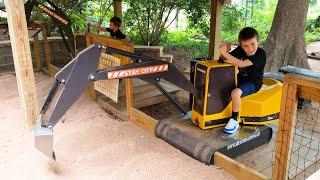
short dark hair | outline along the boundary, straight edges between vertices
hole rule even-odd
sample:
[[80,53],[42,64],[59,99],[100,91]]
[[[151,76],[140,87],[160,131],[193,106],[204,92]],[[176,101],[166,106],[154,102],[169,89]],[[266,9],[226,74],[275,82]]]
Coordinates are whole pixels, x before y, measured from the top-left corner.
[[118,26],[119,28],[121,25],[121,19],[118,17],[115,16],[111,18],[110,21],[111,22]]
[[256,37],[258,41],[259,39],[259,35],[258,33],[254,28],[250,27],[246,27],[242,29],[239,34],[238,39],[239,42],[242,41],[248,40],[255,37]]

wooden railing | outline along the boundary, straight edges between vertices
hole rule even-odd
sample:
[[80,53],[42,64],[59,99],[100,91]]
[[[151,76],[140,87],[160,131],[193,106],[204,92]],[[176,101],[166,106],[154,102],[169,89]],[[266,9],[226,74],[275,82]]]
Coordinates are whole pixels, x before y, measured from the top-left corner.
[[[276,134],[275,155],[273,167],[273,179],[289,179],[289,168],[292,159],[291,155],[295,152],[300,150],[293,150],[293,144],[295,140],[295,131],[300,131],[304,133],[308,130],[302,129],[297,125],[297,121],[301,121],[301,118],[297,120],[299,116],[297,111],[298,99],[302,99],[306,101],[311,102],[308,106],[312,106],[312,104],[320,102],[320,77],[314,75],[318,73],[310,72],[313,76],[302,75],[291,73],[284,75],[284,81],[281,108],[280,117],[278,125],[278,129]],[[315,116],[315,124],[320,123],[320,116],[318,111],[318,116]],[[302,164],[298,162],[298,161],[305,157],[295,158],[295,165]],[[311,130],[311,136],[316,136]],[[294,169],[301,169],[300,171],[304,170],[298,167],[297,167]],[[307,121],[309,119],[303,119],[303,121]],[[303,153],[299,155],[304,156]],[[309,122],[303,122],[304,124]]]

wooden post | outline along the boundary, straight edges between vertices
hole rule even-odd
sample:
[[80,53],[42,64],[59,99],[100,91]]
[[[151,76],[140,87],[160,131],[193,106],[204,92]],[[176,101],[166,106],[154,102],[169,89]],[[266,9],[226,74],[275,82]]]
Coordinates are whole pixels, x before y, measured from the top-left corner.
[[[125,80],[126,97],[126,102],[127,108],[126,106],[127,114],[127,118],[130,119],[131,119],[131,114],[132,116],[131,110],[133,107],[134,102],[133,91],[133,82],[131,78]],[[128,64],[132,63],[132,60],[128,58],[126,64]],[[132,47],[131,52],[135,51],[134,50],[133,45]]]
[[219,152],[215,152],[214,155],[214,159],[213,164],[222,168],[231,174],[239,180],[265,180],[269,178],[266,176],[250,168],[245,166],[245,165],[234,160]]
[[53,73],[50,73],[51,56],[50,52],[48,39],[47,36],[47,30],[45,26],[42,27],[43,38],[44,48],[45,54],[45,58],[48,70],[48,74],[50,75]]
[[[96,93],[94,88],[94,84],[93,82],[89,84],[86,90],[87,94],[88,92],[89,98],[90,96],[92,100],[96,100],[97,98]],[[92,44],[91,40],[89,36],[86,36],[86,43],[87,47],[91,45]]]
[[35,120],[38,113],[38,107],[37,102],[35,82],[34,77],[31,54],[26,21],[24,5],[24,0],[5,0],[6,11],[8,15],[8,24],[13,55],[15,69],[20,100],[20,103],[24,111],[26,123],[28,130],[33,129]]
[[37,65],[36,70],[37,71],[41,71],[42,69],[41,55],[40,48],[40,44],[38,35],[36,35],[33,37],[34,41],[34,51],[35,55],[36,67]]
[[116,16],[120,18],[121,20],[122,18],[122,4],[121,0],[113,0],[114,10],[114,16]]
[[288,75],[285,75],[283,89],[282,94],[282,98],[280,116],[278,124],[278,128],[276,136],[275,152],[275,156],[273,170],[273,179],[279,180],[280,179],[284,180],[288,178],[288,161],[290,158],[290,151],[292,147],[292,138],[295,126],[295,114],[297,106],[297,84],[293,84],[292,81],[288,81]]
[[221,28],[222,9],[223,5],[220,0],[211,0],[211,9],[210,28],[210,33],[209,52],[209,56],[215,58],[213,59],[218,59],[220,54],[219,49],[220,44]]

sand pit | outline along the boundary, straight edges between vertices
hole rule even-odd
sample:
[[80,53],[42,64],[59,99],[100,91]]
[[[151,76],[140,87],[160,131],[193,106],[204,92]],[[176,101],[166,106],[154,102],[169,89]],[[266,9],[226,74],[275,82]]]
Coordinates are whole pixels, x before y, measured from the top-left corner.
[[[12,74],[0,74],[0,179],[111,179],[220,179],[235,179],[217,166],[207,166],[193,159],[161,140],[154,137],[154,135],[147,132],[128,121],[115,121],[84,94],[62,119],[66,122],[60,123],[55,127],[55,150],[57,158],[56,162],[50,160],[37,151],[33,146],[34,142],[33,133],[25,131],[23,113],[19,106],[19,100],[15,76]],[[39,105],[41,105],[50,88],[53,79],[39,73],[34,76],[36,76],[37,89]]]
[[[49,160],[34,148],[34,138],[32,132],[27,132],[24,126],[23,112],[19,106],[19,99],[15,76],[11,73],[0,73],[0,179],[112,179],[217,179],[221,180],[226,179],[235,179],[217,166],[207,166],[193,159],[161,140],[156,138],[151,134],[136,126],[129,121],[116,121],[85,95],[83,95],[62,119],[66,123],[59,123],[55,128],[55,150],[57,158],[56,162]],[[36,76],[36,80],[39,108],[42,104],[51,86],[53,79],[39,73],[34,76]],[[313,60],[309,60],[312,69],[316,71],[320,71],[320,61]]]

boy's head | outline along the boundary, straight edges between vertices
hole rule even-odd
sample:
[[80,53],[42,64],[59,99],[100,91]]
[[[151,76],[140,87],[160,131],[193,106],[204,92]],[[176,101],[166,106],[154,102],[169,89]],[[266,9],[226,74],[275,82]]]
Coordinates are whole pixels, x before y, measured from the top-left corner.
[[110,21],[109,28],[114,31],[118,30],[120,28],[121,24],[121,19],[115,16],[111,18]]
[[254,28],[250,27],[246,27],[242,29],[239,34],[238,39],[240,45],[247,55],[250,56],[255,54],[258,48],[259,42],[259,37],[258,33]]

